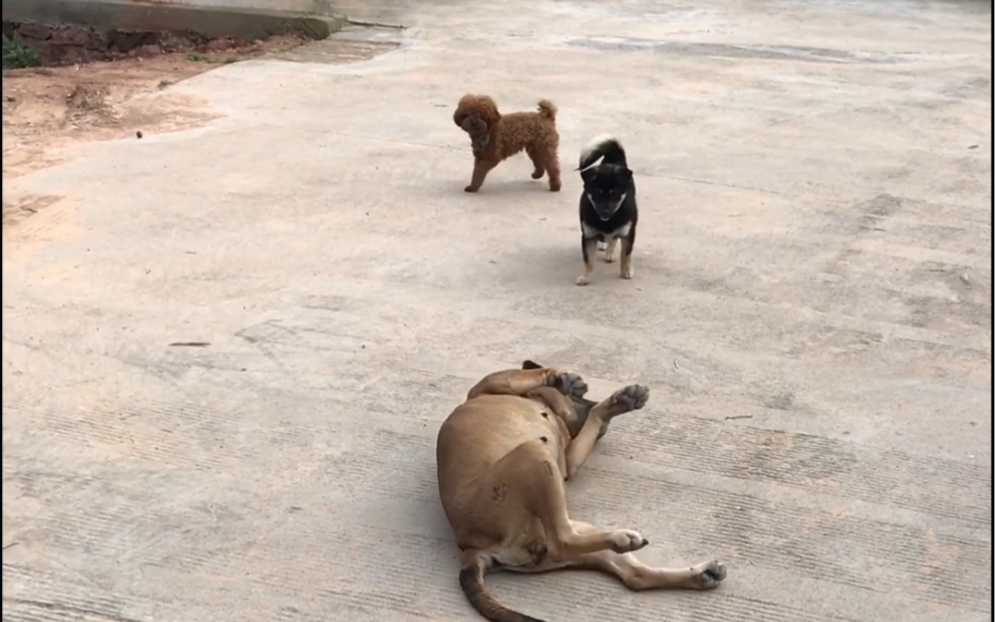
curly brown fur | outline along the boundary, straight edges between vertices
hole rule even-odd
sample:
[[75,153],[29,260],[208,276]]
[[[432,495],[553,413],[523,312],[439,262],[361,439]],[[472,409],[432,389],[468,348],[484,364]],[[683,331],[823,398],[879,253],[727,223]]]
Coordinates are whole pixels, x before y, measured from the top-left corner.
[[460,100],[453,117],[455,124],[469,134],[474,157],[474,166],[471,183],[464,190],[468,192],[475,192],[480,189],[487,174],[502,161],[524,150],[534,165],[532,179],[539,179],[547,173],[549,187],[552,192],[560,191],[561,185],[558,152],[559,136],[555,126],[556,106],[549,100],[539,100],[537,112],[516,112],[502,115],[493,99],[486,95],[465,94]]

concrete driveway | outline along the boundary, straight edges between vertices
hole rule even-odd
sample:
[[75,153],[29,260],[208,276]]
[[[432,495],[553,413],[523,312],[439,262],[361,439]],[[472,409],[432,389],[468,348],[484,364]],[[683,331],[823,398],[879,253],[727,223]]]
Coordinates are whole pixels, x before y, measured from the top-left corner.
[[[170,88],[205,100],[220,117],[199,129],[104,143],[69,153],[62,164],[9,184],[4,193],[61,197],[3,236],[3,614],[5,621],[201,622],[477,620],[456,584],[457,550],[436,497],[433,443],[438,425],[480,375],[531,358],[583,372],[597,395],[634,380],[653,388],[648,408],[618,420],[570,491],[573,516],[603,525],[639,529],[654,543],[639,555],[655,565],[724,559],[730,576],[716,593],[631,593],[608,578],[580,572],[531,577],[492,575],[488,582],[503,603],[549,621],[978,622],[992,618],[991,319],[991,7],[989,3],[702,0],[698,2],[509,0],[499,3],[357,1],[341,10],[366,21],[411,27],[372,34],[404,39],[401,49],[362,64],[256,61],[222,67]],[[569,173],[559,195],[531,180],[524,156],[498,167],[478,196],[463,193],[471,165],[467,138],[450,121],[454,104],[467,90],[491,93],[505,110],[532,109],[541,96],[557,102],[565,169],[589,137],[605,131],[621,136],[635,170],[642,213],[632,282],[602,264],[591,287],[579,288],[578,176]]]

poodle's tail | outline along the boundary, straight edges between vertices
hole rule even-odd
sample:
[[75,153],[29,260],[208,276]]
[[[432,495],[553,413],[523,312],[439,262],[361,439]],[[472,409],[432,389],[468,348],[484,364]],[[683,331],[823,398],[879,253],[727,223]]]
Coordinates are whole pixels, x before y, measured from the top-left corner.
[[543,99],[538,102],[538,111],[541,116],[551,121],[555,121],[555,117],[558,109],[554,103],[547,99]]
[[611,135],[604,134],[596,137],[586,146],[582,149],[579,161],[579,166],[577,170],[583,170],[595,164],[599,159],[603,158],[603,164],[613,164],[627,168],[626,155],[624,150],[619,140]]

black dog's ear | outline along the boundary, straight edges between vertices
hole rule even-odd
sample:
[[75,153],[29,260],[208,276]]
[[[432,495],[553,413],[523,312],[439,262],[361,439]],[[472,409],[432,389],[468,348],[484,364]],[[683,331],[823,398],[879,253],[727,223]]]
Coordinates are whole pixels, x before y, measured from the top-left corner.
[[525,360],[522,364],[522,369],[524,370],[541,369],[543,366],[540,365],[531,360]]
[[585,184],[593,183],[597,176],[597,174],[592,168],[587,168],[580,172],[581,177]]
[[626,168],[621,168],[616,171],[617,178],[620,182],[624,183],[628,183],[633,177],[633,173],[630,169]]

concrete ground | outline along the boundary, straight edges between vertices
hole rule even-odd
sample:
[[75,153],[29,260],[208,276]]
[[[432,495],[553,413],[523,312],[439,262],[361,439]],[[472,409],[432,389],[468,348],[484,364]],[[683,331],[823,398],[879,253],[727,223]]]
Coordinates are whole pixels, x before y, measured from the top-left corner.
[[[437,500],[433,451],[436,428],[480,375],[531,358],[581,371],[597,395],[634,380],[653,388],[649,406],[617,421],[569,492],[572,516],[602,525],[638,529],[654,543],[639,555],[649,563],[683,565],[716,557],[728,563],[729,578],[715,593],[630,593],[608,578],[584,573],[490,577],[490,585],[505,604],[550,621],[979,622],[992,616],[991,287],[991,4],[979,2],[704,0],[698,2],[510,0],[501,3],[357,1],[340,9],[358,20],[412,27],[343,35],[404,39],[399,50],[359,64],[258,60],[221,67],[170,88],[205,100],[221,117],[198,129],[97,144],[67,154],[64,163],[4,185],[4,198],[35,195],[58,199],[3,235],[3,616],[5,621],[178,622],[478,620],[457,588],[457,550]],[[497,168],[477,196],[462,192],[471,172],[468,140],[450,121],[455,102],[467,91],[490,92],[506,111],[532,108],[541,96],[557,102],[565,168],[594,133],[617,132],[635,169],[642,213],[632,282],[604,264],[587,289],[572,284],[579,271],[578,176],[570,172],[559,195],[528,178],[529,164],[522,156]]]

